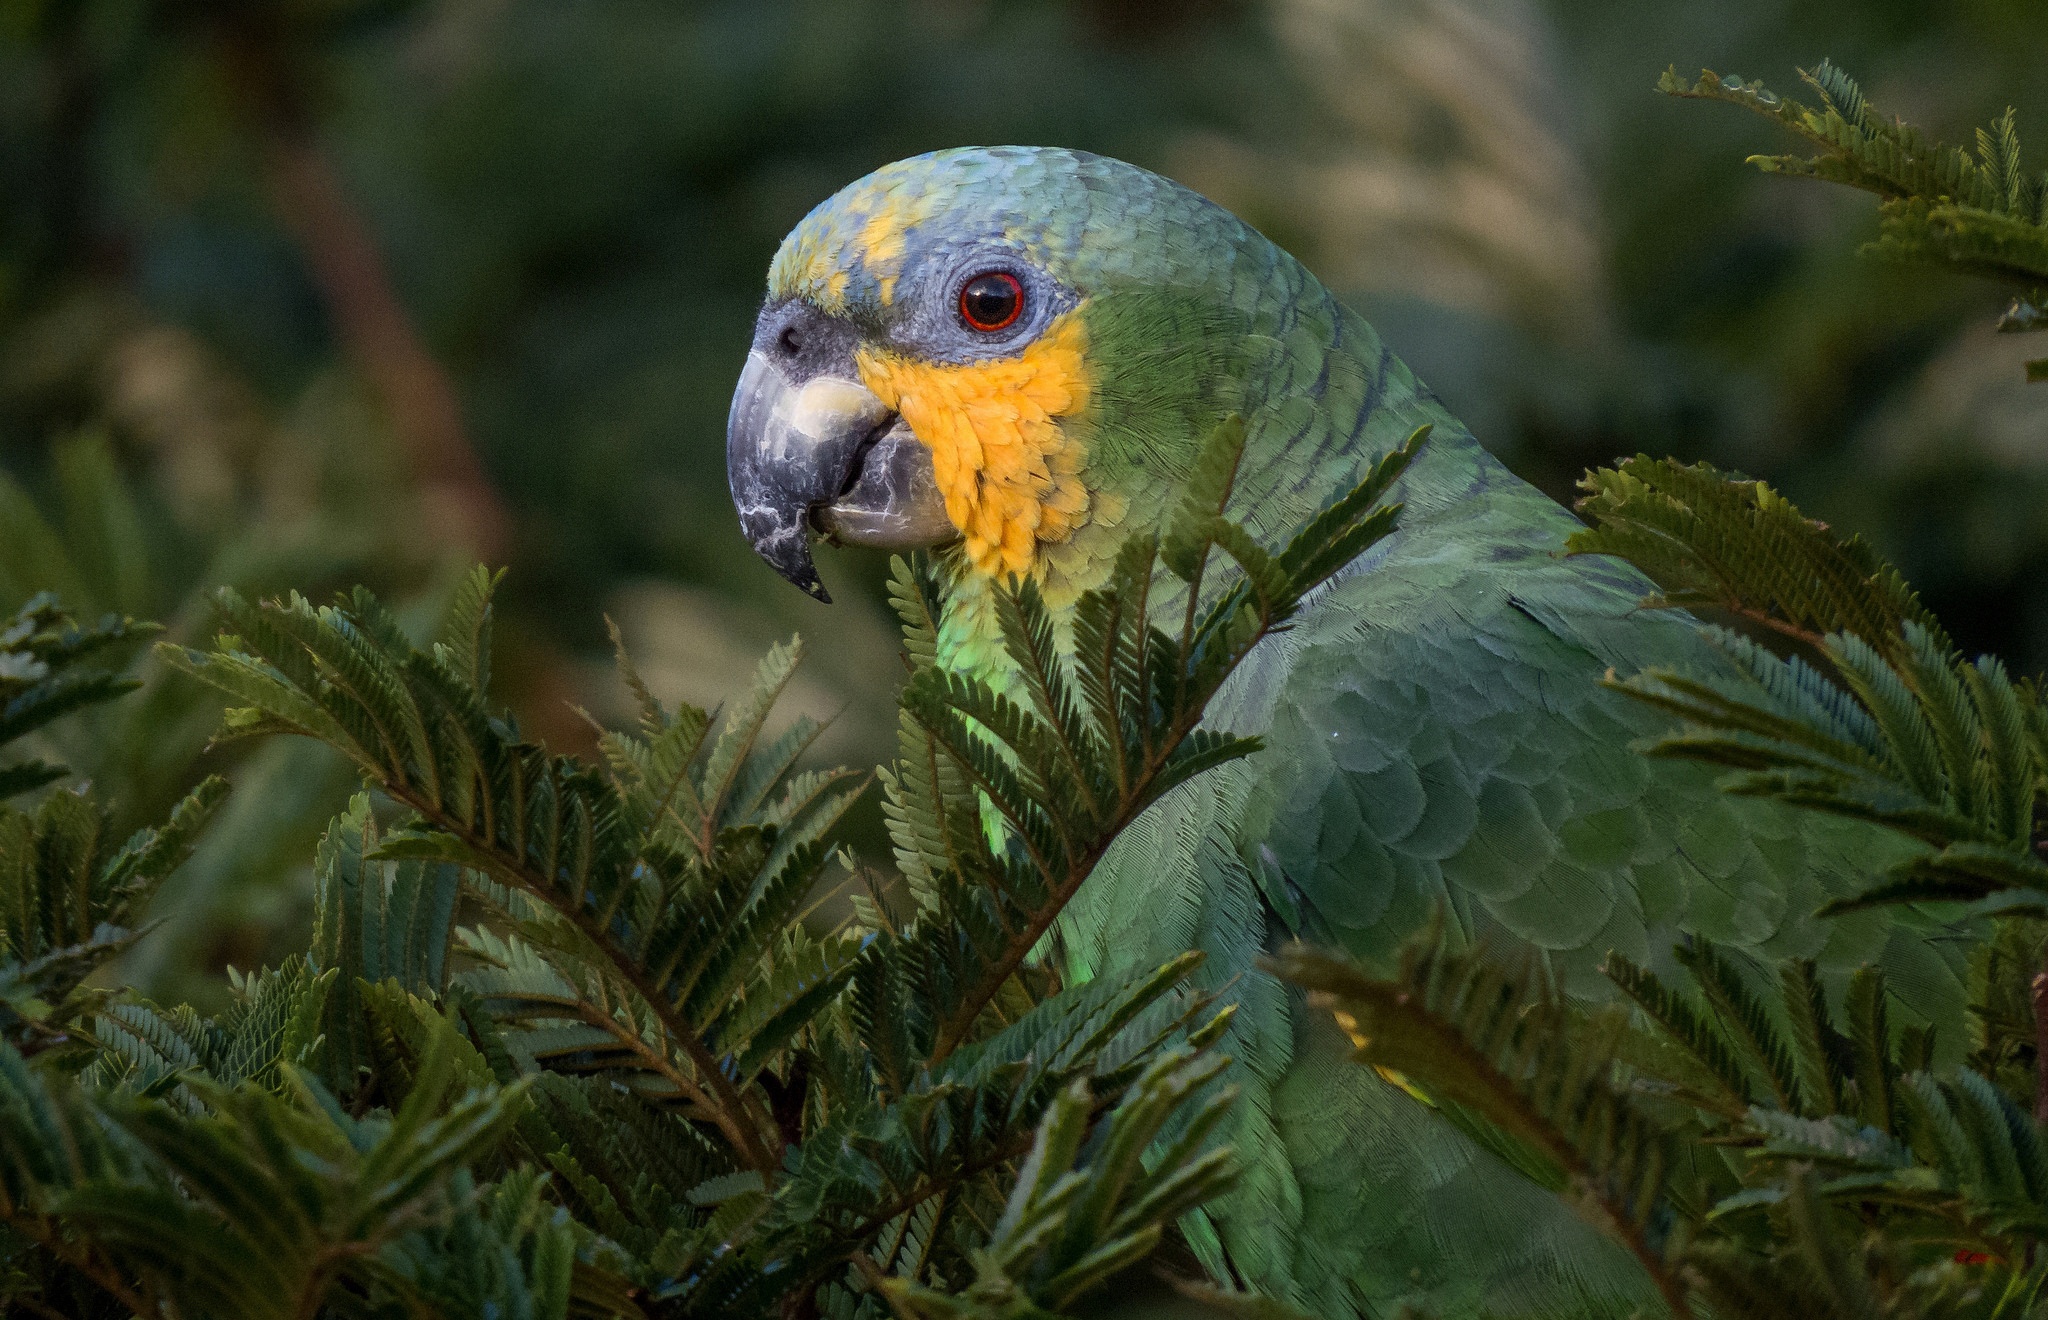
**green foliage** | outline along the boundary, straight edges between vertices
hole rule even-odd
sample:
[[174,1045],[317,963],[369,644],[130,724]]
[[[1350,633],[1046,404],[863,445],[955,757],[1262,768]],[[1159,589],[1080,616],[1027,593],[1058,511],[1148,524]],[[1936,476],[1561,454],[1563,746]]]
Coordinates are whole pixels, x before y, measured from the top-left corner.
[[200,1105],[194,1113],[125,1091],[94,1092],[28,1067],[18,1053],[0,1045],[0,1194],[9,1229],[76,1269],[137,1315],[184,1314],[242,1318],[305,1316],[325,1298],[337,1314],[467,1313],[564,1314],[575,1241],[565,1218],[539,1204],[531,1176],[479,1190],[461,1166],[500,1140],[518,1115],[526,1085],[469,1085],[461,1075],[453,1026],[437,1030],[407,1101],[391,1114],[353,1118],[314,1080],[290,1068],[283,1073],[284,1093],[187,1077]]
[[[158,632],[180,642],[205,636],[212,614],[212,592],[223,582],[251,592],[290,582],[317,583],[362,569],[363,541],[318,521],[257,515],[190,530],[190,539],[165,537],[148,490],[118,463],[115,445],[105,432],[89,429],[51,444],[56,507],[46,515],[24,485],[0,471],[0,608],[53,592],[77,618],[101,617],[98,630],[113,629],[114,640],[83,655],[73,674],[132,658],[136,639]],[[297,877],[328,816],[348,797],[349,776],[333,755],[311,745],[276,743],[207,757],[203,770],[224,775],[237,787],[233,801],[208,830],[199,864],[187,869],[156,915],[166,922],[166,939],[151,941],[123,965],[130,978],[159,990],[217,992],[218,968],[204,966],[216,948],[258,945],[279,916],[263,905]],[[143,687],[131,701],[95,703],[76,718],[42,724],[23,743],[35,759],[61,763],[92,784],[123,832],[158,820],[198,785],[201,754],[220,718],[217,696],[202,685],[170,681],[154,655],[144,652],[134,670]],[[130,614],[162,620],[163,626],[126,623]]]
[[[136,942],[138,917],[154,890],[188,855],[198,832],[225,794],[224,782],[209,777],[175,808],[167,822],[116,843],[109,812],[85,794],[56,789],[27,809],[0,800],[0,1040],[28,1053],[68,1042],[67,1029],[101,997],[86,988],[87,978]],[[110,616],[93,628],[81,628],[47,595],[37,595],[0,630],[0,748],[69,713],[113,700],[137,685],[95,662],[152,628]],[[0,765],[0,799],[50,784],[67,773],[61,765],[33,759]]]
[[1917,624],[1939,639],[1939,627],[1896,571],[1882,562],[1860,536],[1836,536],[1763,482],[1728,477],[1705,464],[1684,465],[1640,455],[1613,468],[1594,469],[1581,478],[1578,511],[1593,524],[1570,540],[1572,552],[1609,554],[1630,560],[1656,582],[1662,592],[1651,605],[1721,612],[1813,645],[1829,632],[1853,633],[1890,652],[1897,647],[1905,624]]
[[[112,699],[140,685],[90,661],[102,660],[106,652],[157,630],[110,614],[94,627],[82,628],[60,611],[55,596],[42,592],[30,598],[0,629],[0,748],[65,715]],[[63,778],[69,768],[41,760],[20,760],[0,764],[0,801]]]
[[[380,910],[389,901],[421,907],[422,864],[467,868],[508,889],[501,905],[512,932],[500,947],[476,946],[508,974],[492,991],[504,1009],[558,1027],[566,1015],[550,1011],[563,987],[651,1072],[691,1117],[715,1126],[757,1172],[775,1168],[784,1143],[764,1099],[750,1093],[763,1068],[843,985],[863,942],[847,935],[815,941],[791,922],[828,860],[819,838],[852,798],[815,777],[793,775],[801,736],[757,748],[763,718],[794,666],[793,652],[771,653],[756,691],[699,761],[707,719],[701,711],[673,721],[656,706],[646,713],[647,741],[616,735],[607,747],[626,778],[609,780],[569,759],[551,757],[487,711],[475,683],[488,642],[490,576],[478,570],[457,597],[445,641],[415,649],[372,596],[360,591],[344,604],[317,610],[297,597],[282,605],[252,606],[227,593],[221,611],[237,634],[214,653],[180,652],[169,660],[245,703],[227,716],[235,732],[287,731],[325,740],[351,758],[369,782],[416,813],[375,846],[379,858],[408,860],[416,869],[391,881],[398,893],[376,896],[376,876],[350,880],[348,857],[335,857],[335,891],[368,895],[361,958],[390,976]],[[349,852],[348,839],[329,839],[338,855]]]
[[1697,993],[1679,989],[1615,956],[1607,972],[1644,1015],[1576,1011],[1554,998],[1531,968],[1484,946],[1456,949],[1439,930],[1410,944],[1397,975],[1383,978],[1333,956],[1296,948],[1277,960],[1277,971],[1313,990],[1353,1038],[1360,1062],[1403,1072],[1406,1087],[1560,1194],[1634,1252],[1675,1316],[1981,1316],[2035,1313],[2048,1276],[2048,1135],[2015,1098],[1973,1069],[1931,1073],[1925,1033],[1890,1026],[1882,973],[1866,969],[1847,987],[1838,1021],[1807,962],[1786,963],[1773,983],[1708,944],[1678,949]]
[[[20,1035],[67,1046],[7,1054],[0,1117],[51,1150],[15,1161],[0,1212],[0,1295],[153,1316],[295,1314],[728,1315],[811,1307],[833,1315],[1052,1315],[1153,1252],[1177,1219],[1230,1184],[1234,1165],[1212,1137],[1230,1099],[1215,1050],[1230,1014],[1186,989],[1192,953],[1136,977],[1064,988],[1033,951],[1118,831],[1175,785],[1256,745],[1198,731],[1203,704],[1305,595],[1394,525],[1381,499],[1424,438],[1419,435],[1277,555],[1219,516],[1243,443],[1231,424],[1210,445],[1201,484],[1164,538],[1127,547],[1112,583],[1082,600],[1070,655],[1028,583],[997,602],[1025,695],[1019,702],[934,667],[930,566],[898,566],[913,672],[903,700],[903,759],[883,773],[903,883],[874,883],[849,923],[821,930],[811,915],[840,862],[831,834],[865,784],[858,775],[805,768],[817,723],[772,719],[801,655],[795,644],[770,650],[750,691],[723,714],[663,707],[621,654],[639,725],[601,736],[602,768],[547,753],[487,703],[495,576],[478,569],[455,592],[440,639],[423,647],[364,589],[325,607],[220,594],[223,635],[210,651],[164,645],[161,659],[229,696],[223,737],[297,733],[343,753],[367,786],[316,849],[314,934],[306,954],[234,980],[232,1003],[217,1017],[111,992],[22,998]],[[217,785],[162,829],[99,863],[82,798],[50,793],[24,847],[14,891],[39,914],[80,875],[94,939],[125,948],[128,906],[181,855]],[[1153,625],[1146,609],[1160,558],[1190,583],[1177,634]],[[22,944],[26,978],[84,917]]]
[[1725,479],[1713,470],[1639,458],[1588,475],[1581,507],[1595,523],[1570,541],[1574,553],[1617,553],[1633,559],[1664,591],[1647,605],[1707,605],[1803,643],[1800,652],[1785,656],[1733,630],[1716,634],[1732,666],[1712,676],[1657,669],[1611,681],[1621,690],[1683,718],[1684,726],[1647,747],[1650,754],[1729,767],[1724,788],[1883,824],[1926,845],[1838,908],[1937,899],[1978,901],[1990,911],[2041,905],[2048,871],[2035,849],[2035,802],[2048,786],[2048,716],[2034,682],[2013,679],[1996,658],[1964,659],[1898,576],[1855,538],[1842,538],[1758,482]]
[[[1757,82],[1706,70],[1690,85],[1671,67],[1660,79],[1657,89],[1671,95],[1725,101],[1771,117],[1818,149],[1814,156],[1758,155],[1749,160],[1766,172],[1814,178],[1858,188],[1881,196],[1879,236],[1865,251],[1886,260],[1943,266],[1995,279],[2014,288],[2015,300],[1998,327],[2012,333],[2048,326],[2048,173],[2029,173],[2022,164],[2014,110],[2010,107],[1976,135],[1975,150],[1928,141],[1919,130],[1875,111],[1854,79],[1825,59],[1817,69],[1800,74],[1820,100],[1816,108],[1777,94]],[[2028,363],[2029,381],[2048,380],[2048,358]]]
[[[1233,1174],[1227,1150],[1203,1149],[1235,1094],[1208,1085],[1222,1069],[1222,1060],[1178,1050],[1157,1058],[1090,1139],[1091,1094],[1084,1082],[1071,1083],[1051,1104],[986,1246],[974,1252],[975,1281],[956,1294],[941,1293],[902,1277],[883,1280],[882,1290],[899,1314],[931,1320],[1031,1320],[1056,1315],[1071,1302],[1152,1253],[1173,1220],[1225,1190]],[[1194,1095],[1208,1094],[1147,1167],[1145,1154]],[[1084,1141],[1093,1153],[1083,1161]]]
[[[12,172],[0,269],[0,312],[9,335],[7,461],[33,467],[50,416],[69,427],[83,396],[117,373],[129,343],[81,359],[71,376],[24,405],[19,378],[36,372],[27,359],[76,335],[80,299],[51,305],[85,281],[147,283],[156,315],[167,305],[242,353],[238,363],[299,430],[310,415],[317,427],[330,336],[286,244],[250,208],[265,193],[258,163],[279,157],[259,149],[265,113],[238,100],[284,64],[304,114],[288,126],[310,128],[377,186],[365,190],[369,234],[406,234],[406,292],[417,300],[434,341],[461,345],[461,393],[487,428],[495,475],[514,497],[547,509],[547,536],[523,538],[522,546],[576,544],[535,576],[552,583],[555,601],[582,602],[596,593],[590,563],[717,576],[699,566],[723,552],[713,519],[696,516],[723,498],[714,485],[677,480],[713,462],[725,361],[718,353],[676,355],[670,335],[646,332],[648,319],[716,327],[724,317],[728,335],[703,331],[708,342],[741,333],[759,292],[755,259],[804,205],[887,151],[881,145],[911,132],[930,137],[932,110],[962,101],[942,95],[900,95],[902,79],[936,74],[942,81],[966,58],[1006,52],[1006,63],[1074,74],[1055,90],[1066,134],[1115,141],[1179,140],[1159,106],[1184,106],[1207,85],[1251,121],[1308,126],[1318,169],[1332,148],[1330,115],[1271,112],[1299,106],[1269,98],[1315,80],[1295,77],[1265,51],[1232,46],[1225,62],[1178,17],[1167,60],[1148,33],[1162,21],[1154,5],[1038,6],[992,23],[902,25],[890,4],[864,18],[842,17],[836,5],[805,5],[805,22],[768,8],[752,19],[683,10],[655,17],[639,7],[571,7],[515,3],[479,16],[463,5],[318,4],[289,6],[276,23],[254,21],[286,49],[258,49],[254,79],[248,50],[236,42],[259,8],[220,6],[225,23],[155,4],[22,5],[5,25],[18,84],[50,93],[12,98],[5,112]],[[401,1097],[428,1008],[444,1000],[496,1076],[528,1067],[473,1023],[496,1024],[500,1033],[549,1027],[488,1017],[456,978],[500,970],[485,953],[471,960],[466,929],[509,940],[508,925],[464,889],[455,919],[475,926],[443,928],[435,906],[453,864],[390,857],[363,861],[349,882],[338,878],[322,855],[319,904],[325,929],[348,945],[314,955],[318,976],[288,965],[238,985],[237,1007],[216,1020],[189,1015],[232,1042],[268,1040],[255,1026],[288,1007],[293,1032],[314,1004],[324,1031],[330,1006],[352,993],[361,1001],[340,1016],[365,1028],[343,1055],[337,1034],[326,1034],[309,1067],[355,1069],[343,1090],[369,1113]],[[517,1224],[568,1207],[638,1259],[648,1259],[680,1187],[698,1189],[696,1202],[723,1207],[736,1185],[703,1176],[696,1131],[641,1095],[646,1070],[596,1068],[597,1050],[575,1051],[565,1035],[555,1071],[533,1071],[527,1125],[543,1113],[562,1143],[553,1150],[575,1150],[576,1191],[552,1161],[547,1173],[498,1180],[472,1200],[433,1208],[439,1241],[467,1233],[468,1252],[418,1257],[458,1276],[522,1258],[529,1248],[483,1237],[476,1220]],[[1834,390],[1836,366],[1887,348],[1896,323],[1844,293],[1839,279],[1815,289],[1810,263],[1785,262],[1793,277],[1761,290],[1754,275],[1711,280],[1707,315],[1682,318],[1754,348],[1775,370],[1727,372],[1741,406],[1705,399],[1686,350],[1631,354],[1624,378],[1648,383],[1614,410],[1634,425],[1643,399],[1683,397],[1691,437],[1702,434],[1693,413],[1752,419],[1759,387],[1802,400],[1845,395],[1858,416],[1883,412],[1864,389]],[[1660,303],[1674,260],[1672,232],[1685,224],[1718,227],[1713,241],[1696,244],[1708,261],[1757,238],[1752,207],[1748,233],[1707,196],[1709,171],[1641,169],[1627,154],[1648,140],[1651,164],[1671,157],[1668,137],[1624,130],[1616,135],[1615,175],[1632,186],[1604,190],[1617,209],[1606,226],[1617,236],[1621,268],[1654,260],[1661,277],[1633,283],[1659,291],[1623,309],[1622,324],[1673,324]],[[68,721],[54,759],[70,761],[125,813],[124,821],[156,819],[190,780],[146,797],[127,786],[150,763],[185,768],[198,739],[181,732],[214,720],[204,703],[178,700],[192,685],[153,684],[147,696],[124,704],[132,739],[115,738],[97,719]],[[2017,6],[1965,6],[1970,18],[1887,4],[1830,10],[1826,20],[1872,37],[1909,26],[1919,57],[1966,63],[1980,71],[2039,48]],[[117,424],[124,455],[156,463],[174,486],[188,457],[245,468],[282,492],[287,522],[303,519],[313,498],[323,520],[338,508],[332,489],[314,492],[313,461],[299,448],[249,462],[230,434],[163,438],[131,412]],[[135,512],[72,499],[77,474],[60,459],[65,502],[83,514],[68,531],[111,554],[77,556],[83,577],[124,589],[152,578],[163,588],[166,557],[137,551]],[[79,593],[66,580],[30,567],[17,581],[65,587],[64,600],[93,615],[105,608],[196,624],[181,595],[147,601]],[[2032,1015],[2011,1016],[2025,1001],[2025,979],[2000,976],[2008,1010],[1995,1031],[2009,1073],[2027,1074]],[[1004,138],[1009,131],[987,125],[1037,113],[1026,96],[1001,105],[976,97],[941,137]],[[924,58],[838,61],[830,78],[803,77],[817,49],[856,49],[898,41],[902,29],[923,45]],[[1622,40],[1657,7],[1569,4],[1559,10],[1604,40]],[[208,1054],[213,1034],[198,1033],[189,1042],[201,1073],[245,1076],[229,1057],[298,1058],[299,1046],[240,1044]],[[2024,539],[2029,502],[2021,491],[2000,524],[1998,509],[1975,508],[1938,521],[1996,543],[1999,529]],[[271,782],[302,782],[324,748],[272,742],[259,753]],[[291,804],[282,794],[261,802],[253,775],[238,776],[234,810],[251,814],[265,840],[281,837],[275,822]],[[879,880],[861,922],[872,930],[894,929],[894,911],[920,911],[931,889],[909,896]],[[330,794],[300,813],[313,821],[302,839],[271,845],[292,866],[303,864],[318,826],[346,794]],[[478,1313],[486,1297],[506,1314],[520,1311],[502,1296],[438,1292],[415,1304],[446,1314]],[[374,424],[352,428],[342,443],[346,479],[355,482],[381,437]],[[1798,410],[1810,437],[1824,437],[1830,454],[1842,439],[1839,413],[1822,406]],[[1253,147],[1283,190],[1309,179],[1262,137]],[[84,1315],[109,1305],[103,1296],[63,1294],[61,1278],[44,1297],[58,1313]],[[251,548],[222,547],[205,580],[236,580]],[[1557,426],[1551,396],[1579,399],[1579,391],[1550,388],[1545,399],[1508,410]],[[202,918],[192,928],[206,939],[158,936],[142,950],[212,945],[215,924]],[[1995,7],[2008,40],[1957,51],[1958,35],[1988,30]],[[612,254],[606,263],[556,261],[566,231],[580,236],[576,248]],[[848,98],[863,99],[867,137],[857,141],[842,132]],[[185,1106],[197,1093],[131,1078],[121,1083]],[[1097,29],[1100,40],[1065,46],[1039,44],[1064,28]],[[242,592],[253,598],[281,583],[315,581],[314,569],[300,567]],[[392,832],[387,803],[377,800],[385,821],[364,817],[372,854]],[[1806,1283],[1758,1298],[1753,1313],[1792,1305]],[[111,1049],[114,1012],[140,1016],[142,1006],[122,1002],[94,1022]],[[1480,96],[1478,115],[1452,114],[1466,128],[1500,119],[1490,98]],[[620,135],[619,96],[646,112],[631,117],[648,131]],[[1234,7],[1193,6],[1223,15],[1231,32],[1274,26],[1244,23]],[[848,76],[890,80],[889,94],[860,96]],[[167,413],[203,411],[203,391],[171,398]],[[2035,963],[2024,938],[2016,938],[2002,966]],[[1305,227],[1291,242],[1315,242],[1314,219],[1297,207],[1285,207]],[[770,156],[757,160],[762,123],[780,124]],[[1597,93],[1598,62],[1574,74],[1573,85]],[[409,530],[411,521],[373,498],[376,517]],[[0,508],[0,540],[30,525]],[[386,966],[404,995],[369,988]],[[713,436],[712,450],[676,446],[676,436]],[[953,760],[936,756],[934,776],[961,780]],[[1774,454],[1797,455],[1800,436],[1778,436]],[[87,1076],[98,1086],[115,1063],[105,1055]],[[563,458],[564,437],[600,437]],[[588,612],[578,607],[549,611],[575,626]],[[1203,167],[1227,179],[1231,160],[1205,158]],[[2013,474],[2001,468],[1994,479],[2001,494],[2014,490]],[[687,242],[645,243],[646,234],[688,235]],[[1133,13],[1148,26],[1147,40],[1131,40]],[[1787,294],[1798,295],[1802,315],[1781,314]],[[920,1219],[905,1225],[907,1240],[924,1243]],[[1595,352],[1603,362],[1613,357],[1613,343],[1600,337]],[[221,820],[208,837],[216,845],[235,823]],[[357,906],[364,915],[335,918],[336,904]],[[289,747],[308,758],[288,762],[270,755]],[[1811,31],[1772,31],[1766,18],[1764,32],[1807,40]],[[618,1260],[598,1244],[587,1248],[590,1259]],[[357,919],[382,929],[342,935]],[[822,20],[835,39],[820,43],[813,18]],[[322,524],[319,540],[337,544],[333,524]],[[639,186],[656,165],[662,187]],[[303,378],[315,387],[293,399],[291,389]],[[432,969],[432,949],[446,949],[439,973]],[[1435,79],[1470,88],[1486,79]],[[1920,473],[1899,483],[1919,495]],[[39,1067],[57,1063],[55,1050],[37,1056]],[[665,382],[650,396],[641,386],[649,378]],[[1984,570],[1973,567],[1971,585],[1982,588]],[[1911,337],[1932,342],[1923,323]],[[1821,364],[1802,377],[1799,361]],[[506,78],[508,62],[527,76]],[[403,26],[377,26],[394,15]],[[2015,320],[2034,314],[2022,303]]]

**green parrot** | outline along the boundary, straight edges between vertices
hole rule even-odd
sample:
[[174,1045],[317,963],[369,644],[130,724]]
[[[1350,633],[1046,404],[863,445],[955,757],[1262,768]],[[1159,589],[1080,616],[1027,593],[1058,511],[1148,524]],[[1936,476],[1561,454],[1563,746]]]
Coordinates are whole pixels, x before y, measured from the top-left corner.
[[1270,546],[1285,539],[1423,423],[1435,430],[1395,494],[1407,505],[1398,530],[1317,596],[1291,630],[1264,641],[1208,710],[1212,727],[1263,735],[1262,751],[1180,788],[1124,833],[1062,919],[1058,947],[1074,977],[1131,971],[1200,948],[1205,982],[1240,1003],[1229,1045],[1242,1094],[1229,1135],[1246,1171],[1239,1187],[1189,1232],[1212,1266],[1320,1316],[1394,1315],[1405,1305],[1446,1316],[1622,1315],[1656,1306],[1628,1257],[1389,1081],[1353,1063],[1337,1029],[1256,965],[1260,955],[1296,937],[1379,958],[1444,909],[1469,931],[1536,947],[1565,986],[1599,995],[1608,950],[1668,971],[1673,941],[1694,934],[1764,958],[1811,956],[1836,969],[1880,959],[1909,1011],[1950,1020],[1964,995],[1958,954],[1923,925],[1872,914],[1822,922],[1810,914],[1867,878],[1897,845],[1867,827],[1719,794],[1703,767],[1647,760],[1629,747],[1662,719],[1599,684],[1604,671],[1726,663],[1695,620],[1638,606],[1654,588],[1623,562],[1560,553],[1576,519],[1492,458],[1356,315],[1293,258],[1221,207],[1144,169],[1074,150],[1008,147],[943,151],[884,167],[819,205],[782,243],[729,421],[728,476],[744,533],[774,569],[822,600],[811,539],[936,551],[950,585],[940,662],[1001,685],[1007,680],[988,592],[1014,574],[1035,578],[1056,617],[1102,580],[1125,537],[1161,524],[1203,441],[1226,415],[1242,416],[1248,437],[1229,512]]

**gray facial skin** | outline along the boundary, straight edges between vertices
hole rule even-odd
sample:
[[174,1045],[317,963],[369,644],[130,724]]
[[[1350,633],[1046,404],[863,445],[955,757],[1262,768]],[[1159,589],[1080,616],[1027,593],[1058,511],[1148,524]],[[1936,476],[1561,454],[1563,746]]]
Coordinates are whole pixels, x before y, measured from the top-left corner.
[[900,550],[939,545],[956,538],[935,481],[930,454],[901,419],[858,381],[853,362],[854,332],[802,304],[786,304],[764,310],[729,413],[727,453],[729,483],[744,534],[760,556],[782,576],[817,599],[830,602],[810,556],[810,538],[814,530],[840,542]]

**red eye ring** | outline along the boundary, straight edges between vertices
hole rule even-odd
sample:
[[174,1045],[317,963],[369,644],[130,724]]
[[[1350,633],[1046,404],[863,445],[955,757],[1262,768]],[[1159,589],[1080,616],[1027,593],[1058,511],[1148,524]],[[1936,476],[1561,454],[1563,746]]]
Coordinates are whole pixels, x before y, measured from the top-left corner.
[[962,285],[958,300],[959,313],[968,326],[983,333],[994,333],[1007,328],[1016,322],[1023,311],[1025,299],[1021,280],[1007,271],[990,271],[973,276]]

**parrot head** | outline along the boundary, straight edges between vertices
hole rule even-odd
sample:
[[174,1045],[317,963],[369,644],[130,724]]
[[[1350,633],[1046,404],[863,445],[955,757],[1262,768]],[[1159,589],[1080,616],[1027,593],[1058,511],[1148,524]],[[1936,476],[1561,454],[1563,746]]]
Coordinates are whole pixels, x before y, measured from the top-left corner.
[[812,537],[895,550],[955,545],[956,572],[992,580],[1032,575],[1054,600],[1091,586],[1125,534],[1159,516],[1209,430],[1233,408],[1248,315],[1231,302],[1271,246],[1229,213],[1171,182],[1122,162],[1066,150],[1010,147],[943,151],[887,165],[821,204],[785,239],[770,269],[768,293],[729,415],[727,471],[743,530],[758,553],[789,581],[827,601],[810,555]]

